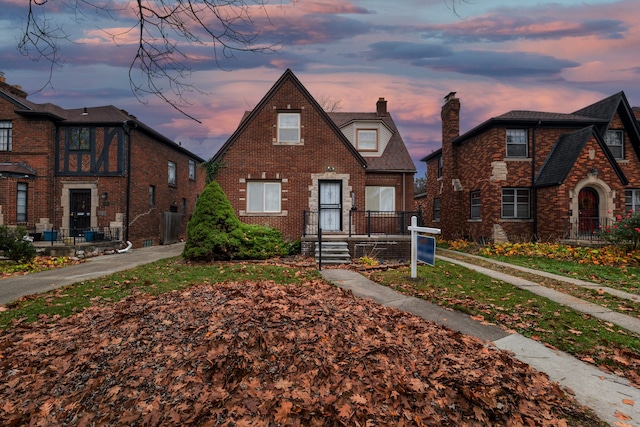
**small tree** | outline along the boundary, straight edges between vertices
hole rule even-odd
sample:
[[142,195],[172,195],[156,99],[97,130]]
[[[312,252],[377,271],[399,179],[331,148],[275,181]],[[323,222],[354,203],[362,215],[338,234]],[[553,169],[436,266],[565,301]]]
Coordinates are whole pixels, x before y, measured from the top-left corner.
[[194,213],[187,226],[187,240],[183,253],[183,257],[193,260],[202,261],[240,259],[264,259],[275,256],[287,254],[287,250],[280,232],[272,228],[254,225],[247,225],[238,220],[232,207],[222,189],[216,181],[212,181],[205,188],[198,199]]
[[32,261],[36,255],[36,251],[32,243],[22,238],[28,233],[24,227],[11,228],[5,225],[2,226],[0,226],[0,251],[8,258],[16,263]]
[[616,218],[616,222],[611,226],[601,227],[598,233],[600,237],[609,242],[616,245],[623,245],[627,246],[632,250],[637,250],[640,246],[640,210],[633,212],[629,212],[624,218],[620,215]]

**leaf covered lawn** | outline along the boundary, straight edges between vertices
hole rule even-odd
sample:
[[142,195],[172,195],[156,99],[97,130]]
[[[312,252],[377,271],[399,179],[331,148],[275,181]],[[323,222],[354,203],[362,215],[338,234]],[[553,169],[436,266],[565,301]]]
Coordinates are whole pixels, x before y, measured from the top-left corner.
[[160,425],[164,426],[219,425],[225,426],[458,425],[565,426],[567,416],[583,425],[600,425],[563,393],[559,386],[520,361],[477,340],[402,312],[359,299],[320,280],[300,285],[279,285],[269,282],[239,282],[198,286],[155,296],[140,293],[110,306],[92,307],[66,319],[45,319],[30,325],[18,324],[0,333],[0,425]]

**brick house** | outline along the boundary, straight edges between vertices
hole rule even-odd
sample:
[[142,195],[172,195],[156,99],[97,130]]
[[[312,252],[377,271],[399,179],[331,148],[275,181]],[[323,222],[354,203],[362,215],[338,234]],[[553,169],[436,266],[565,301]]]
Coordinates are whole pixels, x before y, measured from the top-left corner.
[[0,225],[23,225],[39,239],[55,242],[80,243],[90,241],[107,240],[115,243],[129,241],[136,247],[172,243],[185,234],[186,222],[194,210],[196,198],[204,186],[204,172],[196,166],[204,160],[147,126],[135,117],[113,106],[73,109],[64,109],[54,104],[37,104],[27,100],[27,95],[20,87],[7,84],[4,76],[0,74]]
[[421,159],[427,166],[427,193],[416,202],[422,206],[424,225],[441,228],[444,239],[467,238],[477,241],[532,240],[548,240],[567,239],[578,241],[594,239],[599,228],[611,223],[617,215],[640,208],[640,128],[638,124],[639,108],[631,108],[624,93],[620,92],[570,114],[529,111],[512,111],[490,119],[461,135],[459,131],[460,101],[453,92],[446,97],[442,110],[442,148]]
[[[239,217],[244,222],[270,226],[280,230],[289,241],[303,240],[303,252],[308,253],[310,246],[304,242],[316,241],[319,227],[324,238],[348,242],[352,252],[357,244],[364,245],[353,236],[365,235],[369,238],[401,234],[406,230],[405,216],[413,207],[413,180],[415,166],[387,108],[387,101],[379,97],[373,112],[359,113],[326,112],[290,70],[286,70],[253,110],[245,114],[236,130],[211,160],[222,165],[216,177]],[[392,249],[386,248],[386,257],[394,257]]]

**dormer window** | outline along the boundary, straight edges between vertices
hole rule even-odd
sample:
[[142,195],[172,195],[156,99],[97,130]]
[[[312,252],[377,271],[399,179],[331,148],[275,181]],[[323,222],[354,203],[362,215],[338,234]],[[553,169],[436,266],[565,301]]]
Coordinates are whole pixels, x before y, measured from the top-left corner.
[[301,142],[300,137],[300,113],[278,113],[278,142],[288,144],[296,143],[296,144]]
[[358,151],[378,151],[378,131],[375,129],[357,129],[357,140],[356,142]]
[[614,158],[619,160],[624,159],[624,135],[622,130],[608,130],[605,135],[605,142],[608,147]]

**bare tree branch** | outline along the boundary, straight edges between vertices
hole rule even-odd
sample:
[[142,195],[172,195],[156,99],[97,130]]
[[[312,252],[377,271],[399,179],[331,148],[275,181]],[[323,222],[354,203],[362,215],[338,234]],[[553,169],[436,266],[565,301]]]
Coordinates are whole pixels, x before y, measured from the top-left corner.
[[[66,8],[77,19],[95,19],[96,11],[117,21],[128,14],[138,20],[126,31],[114,34],[102,29],[118,46],[118,38],[131,32],[137,33],[137,49],[129,68],[129,78],[132,91],[140,102],[145,103],[148,95],[157,96],[181,113],[194,120],[199,121],[184,110],[190,104],[186,94],[200,91],[188,81],[197,60],[194,56],[189,54],[189,46],[205,47],[211,51],[211,57],[222,70],[223,66],[219,59],[232,59],[237,52],[274,53],[278,48],[274,45],[258,45],[259,32],[255,28],[252,15],[258,9],[268,18],[266,7],[271,0],[134,0],[127,4],[115,3],[110,0],[57,0],[56,6]],[[48,0],[29,0],[29,8],[24,31],[18,45],[20,53],[36,61],[45,60],[50,62],[51,68],[47,85],[51,85],[54,69],[62,67],[64,63],[60,48],[62,42],[72,42],[70,35],[64,31],[61,25],[55,26],[46,15],[46,7],[52,3]]]

